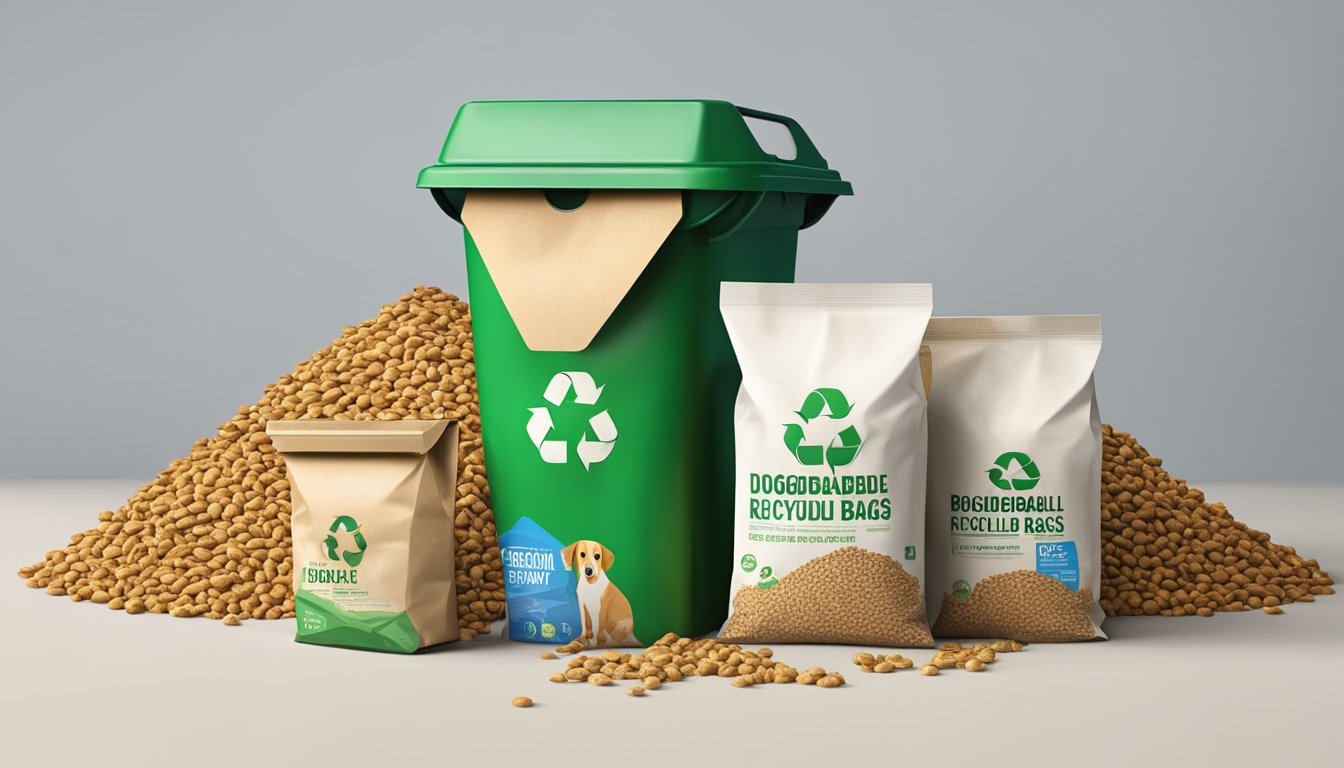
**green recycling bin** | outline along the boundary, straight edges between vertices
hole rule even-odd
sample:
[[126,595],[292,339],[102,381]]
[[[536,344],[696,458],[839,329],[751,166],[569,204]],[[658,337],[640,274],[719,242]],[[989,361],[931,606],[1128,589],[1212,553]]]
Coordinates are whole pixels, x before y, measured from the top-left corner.
[[[798,230],[818,222],[838,196],[853,193],[793,119],[717,101],[680,101],[495,101],[464,104],[452,124],[438,163],[421,171],[417,186],[429,189],[442,209],[464,227],[484,447],[504,567],[509,633],[513,640],[631,647],[650,644],[669,631],[692,636],[716,630],[726,613],[732,552],[733,405],[741,377],[717,307],[721,281],[793,281]],[[757,142],[746,119],[784,126],[795,150],[769,154]]]

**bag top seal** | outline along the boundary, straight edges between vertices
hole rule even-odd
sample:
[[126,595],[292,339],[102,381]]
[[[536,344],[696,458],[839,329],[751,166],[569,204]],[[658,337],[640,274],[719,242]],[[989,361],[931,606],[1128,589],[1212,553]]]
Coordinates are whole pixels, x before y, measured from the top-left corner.
[[932,305],[932,285],[926,283],[904,284],[865,283],[857,284],[829,283],[775,283],[723,282],[720,289],[720,306],[760,306],[873,308],[887,309],[905,307],[928,310]]
[[320,420],[274,420],[267,423],[266,432],[280,453],[403,453],[426,454],[441,439],[452,420],[399,420],[385,421],[324,419]]
[[931,319],[925,334],[925,341],[992,340],[1062,338],[1072,338],[1084,340],[1099,340],[1101,336],[1101,323],[1099,315],[1031,315],[1025,316],[947,317],[935,317]]

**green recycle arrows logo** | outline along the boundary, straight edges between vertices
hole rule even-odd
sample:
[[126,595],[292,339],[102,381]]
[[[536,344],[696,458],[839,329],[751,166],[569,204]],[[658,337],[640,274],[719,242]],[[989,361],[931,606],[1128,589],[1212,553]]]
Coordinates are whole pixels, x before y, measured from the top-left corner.
[[1010,451],[1002,454],[996,459],[993,466],[987,470],[990,482],[1001,490],[1009,490],[1024,491],[1033,489],[1040,480],[1040,470],[1028,454],[1021,452]]
[[800,464],[807,466],[828,465],[834,473],[835,468],[850,464],[857,456],[862,446],[861,436],[853,425],[846,426],[826,445],[806,443],[805,425],[823,416],[830,420],[843,420],[852,412],[853,406],[838,388],[818,388],[808,394],[802,406],[796,413],[802,420],[802,424],[793,423],[785,424],[784,443]]
[[[606,385],[597,386],[590,373],[578,371],[558,372],[552,377],[543,394],[543,398],[554,407],[561,407],[572,397],[572,402],[581,405],[596,405]],[[617,428],[609,412],[605,409],[590,417],[588,425],[595,439],[591,439],[585,434],[579,436],[574,452],[586,472],[591,470],[592,465],[606,460],[613,450],[618,436]],[[543,462],[551,464],[566,464],[569,460],[569,442],[554,437],[554,421],[548,405],[528,409],[531,415],[526,426],[528,437],[537,449]]]
[[329,560],[341,560],[351,567],[359,566],[368,544],[359,529],[359,524],[354,518],[347,516],[339,516],[334,519],[324,540],[324,546]]

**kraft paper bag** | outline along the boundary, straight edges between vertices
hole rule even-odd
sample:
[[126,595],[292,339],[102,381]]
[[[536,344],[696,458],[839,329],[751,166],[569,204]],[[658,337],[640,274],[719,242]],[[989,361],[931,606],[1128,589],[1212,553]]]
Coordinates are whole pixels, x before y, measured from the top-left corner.
[[456,423],[445,421],[290,420],[269,422],[267,432],[284,459],[290,474],[298,642],[405,653],[458,638],[455,586],[455,544],[453,514],[456,480],[458,431]]

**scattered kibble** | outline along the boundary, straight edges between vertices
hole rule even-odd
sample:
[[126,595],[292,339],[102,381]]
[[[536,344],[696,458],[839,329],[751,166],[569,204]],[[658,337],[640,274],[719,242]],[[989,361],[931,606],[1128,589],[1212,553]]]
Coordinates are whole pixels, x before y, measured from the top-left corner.
[[[551,674],[549,679],[555,682],[577,682],[585,680],[592,684],[605,686],[624,679],[635,680],[641,693],[660,688],[665,682],[674,682],[690,677],[722,677],[730,679],[730,685],[741,688],[764,684],[800,683],[834,687],[845,684],[843,676],[818,666],[802,672],[774,658],[774,652],[768,648],[753,650],[711,638],[696,640],[669,633],[647,649],[631,653],[608,649],[594,656],[575,654],[565,660],[566,670]],[[896,654],[873,657],[895,665],[898,659],[914,664]],[[578,651],[581,646],[566,645],[559,648],[559,652]]]
[[1022,650],[1026,645],[1016,641],[1001,639],[989,642],[985,642],[964,646],[955,642],[945,642],[939,645],[939,649],[929,661],[921,667],[920,673],[924,675],[933,675],[941,671],[959,668],[974,672],[986,671],[988,665],[997,662],[999,653],[1010,653]]

